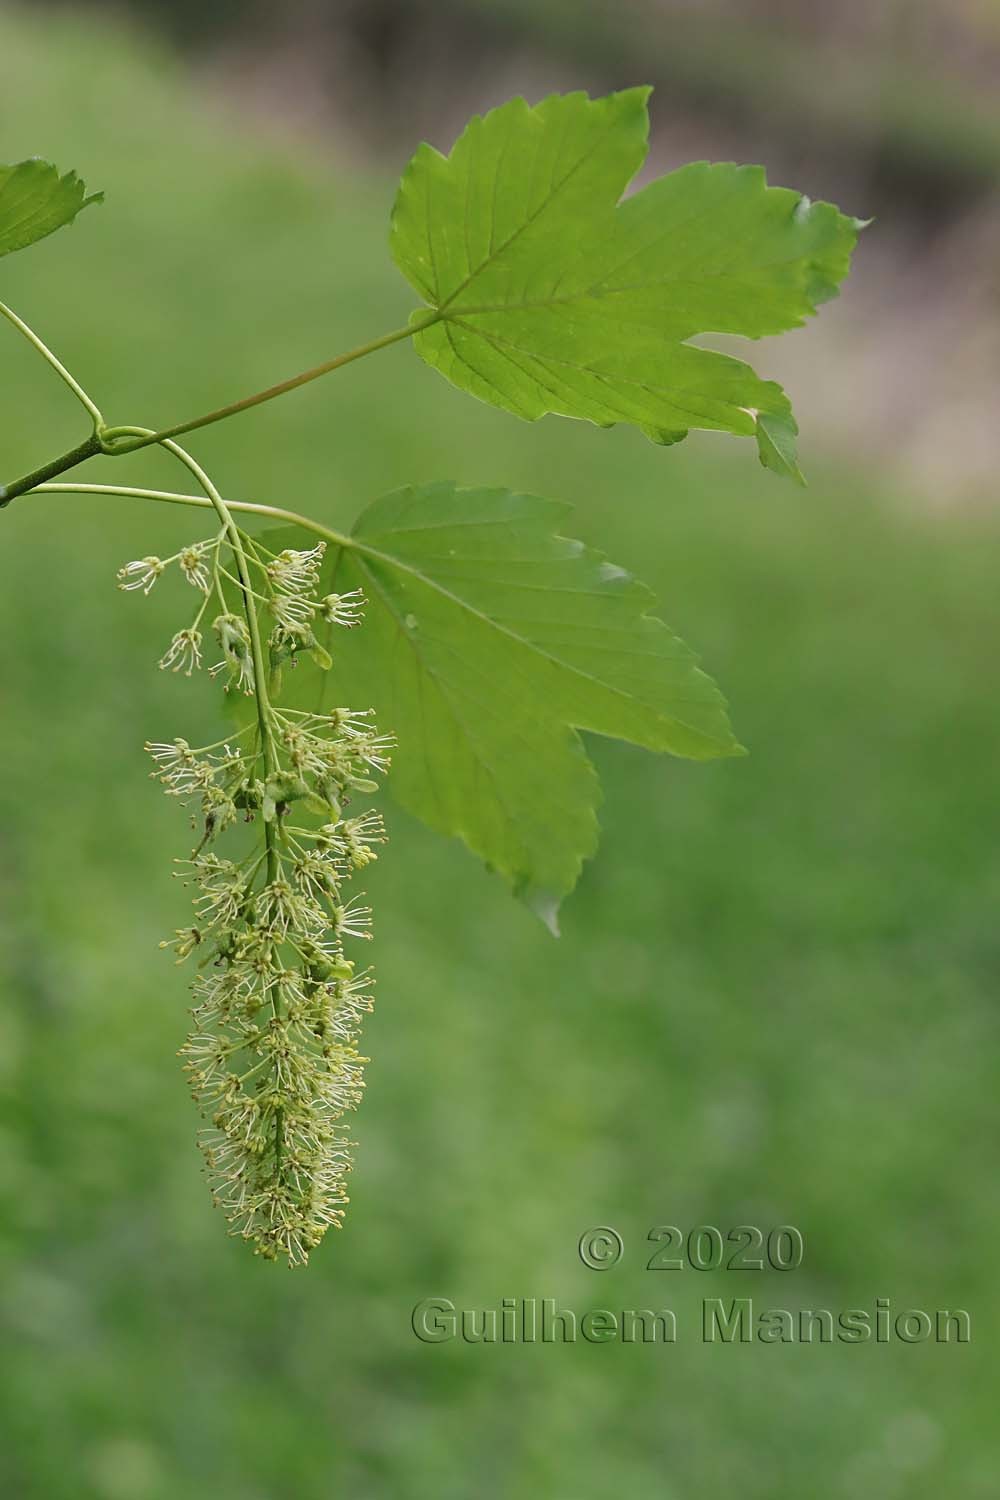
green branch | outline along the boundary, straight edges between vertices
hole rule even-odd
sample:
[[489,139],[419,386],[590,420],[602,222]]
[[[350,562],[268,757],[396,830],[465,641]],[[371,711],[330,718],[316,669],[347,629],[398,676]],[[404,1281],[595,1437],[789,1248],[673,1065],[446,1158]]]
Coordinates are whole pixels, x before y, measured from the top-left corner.
[[99,455],[102,451],[100,438],[95,433],[73,449],[6,486],[0,485],[0,508],[4,508],[15,498],[37,488],[46,481],[71,470],[89,458]]

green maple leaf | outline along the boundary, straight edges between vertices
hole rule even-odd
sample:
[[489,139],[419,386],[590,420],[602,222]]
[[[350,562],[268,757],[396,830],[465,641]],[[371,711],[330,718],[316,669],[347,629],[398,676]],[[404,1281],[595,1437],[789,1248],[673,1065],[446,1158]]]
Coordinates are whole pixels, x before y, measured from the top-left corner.
[[[330,631],[331,674],[304,661],[283,679],[303,707],[325,702],[375,707],[380,725],[399,740],[389,785],[399,802],[436,830],[460,837],[553,927],[559,899],[575,885],[583,860],[596,849],[599,784],[576,731],[585,730],[698,760],[739,754],[721,695],[685,645],[648,612],[654,602],[648,589],[596,552],[554,530],[569,508],[552,500],[500,490],[437,485],[396,491],[365,510],[344,546],[330,549],[323,589],[362,589],[369,603],[363,629]],[[282,533],[264,538],[275,551],[292,540]]]
[[[701,162],[661,177],[622,202],[622,194],[646,158],[648,89],[637,88],[592,101],[585,93],[552,96],[532,109],[520,98],[470,122],[448,157],[423,144],[405,172],[393,213],[392,244],[395,261],[438,318],[413,336],[418,353],[458,387],[530,421],[550,412],[606,425],[629,421],[657,442],[675,442],[694,426],[756,436],[762,463],[798,479],[791,406],[780,385],[762,380],[743,362],[686,342],[700,333],[725,333],[757,338],[795,328],[838,291],[862,222],[787,189],[768,187],[763,168]],[[413,321],[427,322],[426,308]]]
[[73,171],[61,176],[55,166],[39,159],[33,158],[14,165],[0,165],[0,256],[22,249],[43,238],[72,221],[82,209],[103,199],[100,193],[87,196],[84,184]]

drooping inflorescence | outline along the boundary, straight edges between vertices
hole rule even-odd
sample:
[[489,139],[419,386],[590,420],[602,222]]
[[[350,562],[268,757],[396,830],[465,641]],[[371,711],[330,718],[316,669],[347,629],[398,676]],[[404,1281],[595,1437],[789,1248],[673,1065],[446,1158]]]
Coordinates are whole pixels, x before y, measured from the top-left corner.
[[[199,838],[182,872],[197,889],[192,923],[163,945],[198,961],[191,1034],[181,1051],[192,1092],[206,1122],[200,1141],[215,1202],[225,1210],[232,1232],[250,1241],[262,1256],[301,1265],[329,1228],[343,1219],[351,1146],[342,1118],[362,1097],[364,1061],[357,1046],[363,1015],[372,1008],[370,971],[357,968],[344,946],[370,937],[371,911],[348,883],[371,862],[384,838],[382,819],[373,810],[346,816],[349,799],[377,791],[375,775],[388,770],[391,741],[378,733],[368,711],[309,712],[276,706],[261,673],[259,615],[270,615],[268,678],[272,687],[281,665],[305,651],[326,668],[331,658],[313,630],[322,625],[352,627],[362,618],[361,594],[318,596],[323,547],[270,553],[259,540],[235,533],[250,588],[224,564],[233,534],[226,529],[168,559],[145,558],[120,570],[120,587],[148,592],[174,561],[203,598],[192,625],[176,634],[159,665],[189,674],[202,663],[201,625],[214,596],[220,606],[212,627],[222,655],[210,674],[225,674],[227,688],[256,697],[257,719],[215,744],[194,748],[184,739],[148,745],[156,777],[170,794],[191,805]],[[250,846],[233,849],[241,820],[255,831]],[[223,580],[237,587],[245,612],[235,612]]]

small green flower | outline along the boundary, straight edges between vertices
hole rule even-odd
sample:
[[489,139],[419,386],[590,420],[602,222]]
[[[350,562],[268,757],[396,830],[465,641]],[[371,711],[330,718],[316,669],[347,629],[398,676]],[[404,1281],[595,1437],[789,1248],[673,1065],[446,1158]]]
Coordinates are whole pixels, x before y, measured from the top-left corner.
[[187,582],[203,593],[208,594],[211,586],[211,576],[206,565],[206,557],[214,547],[214,543],[202,542],[185,548],[177,555],[180,569]]
[[309,594],[314,592],[325,552],[325,542],[320,542],[312,549],[301,551],[286,549],[266,565],[266,573],[275,591],[286,594]]
[[150,556],[143,559],[130,562],[122,567],[117,574],[118,587],[125,591],[135,591],[141,589],[144,594],[148,595],[167,564],[155,556]]
[[352,628],[361,622],[367,601],[363,593],[359,588],[344,594],[329,594],[319,601],[319,616],[327,623]]
[[226,668],[230,675],[230,683],[248,695],[253,694],[255,687],[255,678],[250,635],[245,621],[233,614],[228,613],[218,616],[212,624],[223,653],[223,661],[209,670],[213,676]]
[[175,634],[167,651],[158,664],[162,670],[183,671],[185,675],[191,676],[193,670],[200,667],[202,663],[201,649],[202,639],[201,633],[197,629],[187,628]]
[[178,964],[182,962],[202,943],[203,935],[198,927],[191,928],[175,930],[174,938],[160,942],[161,949],[172,948],[176,951]]

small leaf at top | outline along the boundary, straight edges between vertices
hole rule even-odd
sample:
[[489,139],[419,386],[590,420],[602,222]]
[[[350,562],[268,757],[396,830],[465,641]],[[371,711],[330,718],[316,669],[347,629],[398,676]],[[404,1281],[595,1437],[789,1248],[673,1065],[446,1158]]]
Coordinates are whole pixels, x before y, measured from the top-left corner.
[[87,195],[84,184],[73,171],[61,176],[52,164],[33,158],[14,165],[0,165],[0,256],[25,248],[72,221],[84,207],[103,200],[103,193]]
[[326,641],[334,661],[326,686],[309,662],[285,674],[285,689],[303,706],[374,706],[380,724],[399,740],[389,785],[398,801],[433,828],[461,838],[553,927],[559,901],[572,887],[597,841],[598,778],[576,731],[584,730],[697,760],[739,754],[721,695],[686,646],[650,611],[652,594],[621,568],[555,530],[568,509],[560,503],[498,489],[463,489],[444,483],[398,491],[373,504],[359,517],[348,546],[329,550],[322,588],[342,592],[360,587],[368,601],[364,624],[357,630],[332,629]]
[[794,449],[795,426],[786,394],[740,361],[686,342],[697,334],[720,333],[756,338],[799,326],[838,290],[862,223],[788,189],[768,187],[763,168],[698,162],[660,178],[623,201],[621,196],[646,157],[648,89],[638,88],[594,100],[582,93],[552,96],[532,109],[520,98],[470,122],[448,157],[423,144],[404,174],[393,213],[392,248],[399,267],[439,318],[413,336],[418,353],[458,387],[531,421],[550,412],[606,425],[625,420],[657,442],[677,442],[692,426],[756,436],[764,465],[799,478]]

